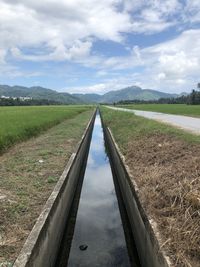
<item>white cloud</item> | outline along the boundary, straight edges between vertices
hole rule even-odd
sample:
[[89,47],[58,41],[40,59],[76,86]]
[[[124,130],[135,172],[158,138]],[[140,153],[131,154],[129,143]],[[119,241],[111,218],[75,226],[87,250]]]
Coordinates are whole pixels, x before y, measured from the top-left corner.
[[158,74],[157,77],[158,80],[164,80],[166,78],[166,74],[162,72]]
[[86,86],[82,86],[74,87],[63,89],[63,91],[66,91],[72,93],[91,93],[102,94],[107,92],[113,89],[114,90],[116,90],[122,88],[122,87],[116,85],[115,81],[108,81],[108,82],[93,84],[95,85]]
[[152,57],[153,61],[153,65],[155,69],[166,74],[166,78],[170,78],[176,77],[180,78],[198,75],[199,75],[200,63],[200,30],[189,30],[184,32],[179,36],[173,40],[165,42],[165,43],[154,46],[143,50],[144,56]]
[[200,22],[200,1],[198,0],[187,0],[186,2],[185,11],[183,15],[185,21],[190,21],[192,23],[196,23]]
[[124,1],[125,10],[131,11],[132,13],[133,22],[132,26],[133,32],[149,34],[160,32],[168,28],[180,23],[180,15],[184,10],[184,5],[178,0],[164,0],[166,1],[160,0],[137,0],[133,1],[129,0]]
[[[102,1],[94,0],[63,0],[59,1],[54,0],[34,1],[4,1],[0,0],[0,23],[1,27],[0,34],[0,47],[8,49],[38,48],[42,54],[47,53],[47,54],[36,57],[33,52],[30,57],[24,56],[24,59],[33,60],[59,60],[63,56],[67,60],[88,54],[91,47],[91,40],[95,38],[102,40],[110,40],[119,42],[123,39],[121,33],[131,31],[131,23],[130,14],[118,11],[116,7],[119,1],[115,0],[106,0]],[[22,56],[19,51],[13,55]]]
[[99,77],[107,76],[109,73],[108,72],[104,70],[99,70],[101,71],[97,71],[96,76]]
[[[179,0],[84,0],[45,0],[41,1],[29,0],[0,0],[0,64],[1,76],[4,73],[18,75],[24,74],[17,67],[18,60],[39,61],[69,61],[78,63],[97,70],[96,77],[101,78],[100,82],[84,89],[94,92],[100,92],[136,83],[145,87],[160,88],[173,88],[174,84],[181,88],[190,86],[192,82],[198,80],[200,65],[200,29],[184,30],[184,27],[195,25],[200,21],[200,0],[186,0],[186,2]],[[125,46],[126,33],[149,34],[161,32],[171,27],[176,27],[184,32],[172,40],[149,47],[142,48],[137,45],[130,49],[130,55],[125,57],[109,57],[95,53],[93,43],[98,40],[118,42]],[[107,80],[110,74],[118,70],[126,70],[130,70],[127,76],[120,78]],[[137,67],[141,67],[143,71],[137,73]],[[15,67],[11,66],[11,62],[15,62]],[[132,69],[132,76],[129,74]],[[143,35],[144,40],[145,44],[145,35]]]
[[110,79],[109,78],[104,80],[104,82],[95,84],[88,86],[84,86],[74,87],[63,89],[63,91],[65,91],[73,93],[92,93],[103,94],[109,91],[114,90],[118,90],[128,86],[132,86],[133,84],[138,86],[142,86],[143,85],[142,83],[137,81],[137,74],[135,73],[131,75],[126,75],[117,77]]
[[39,61],[54,61],[77,60],[77,61],[81,60],[87,56],[89,55],[91,47],[92,47],[92,43],[88,41],[84,42],[78,40],[74,42],[74,43],[71,47],[67,49],[65,46],[61,44],[57,46],[53,52],[42,54],[27,55],[22,53],[19,48],[11,48],[11,52],[14,57],[22,60]]
[[[117,42],[122,42],[124,38],[123,33],[139,32],[148,34],[161,31],[175,24],[176,19],[169,17],[180,9],[181,5],[177,0],[168,0],[164,1],[158,0],[141,1],[121,0],[60,0],[45,0],[41,1],[25,0],[0,0],[0,23],[1,27],[0,34],[0,47],[8,50],[17,51],[12,49],[20,49],[21,51],[13,54],[28,60],[59,60],[63,58],[66,60],[72,60],[76,57],[89,54],[91,46],[91,42],[96,39],[103,40],[109,40]],[[34,52],[24,55],[22,51],[25,48],[33,48],[41,51],[41,55],[35,55]],[[77,47],[77,43],[81,43],[81,47]]]
[[[116,79],[104,79],[103,83],[92,86],[88,88],[79,88],[79,91],[84,90],[89,91],[100,92],[101,90],[104,92],[114,89],[118,89],[133,84],[141,85],[144,88],[151,88],[175,92],[190,91],[199,80],[200,62],[200,29],[196,30],[189,30],[184,32],[172,40],[146,48],[141,49],[137,46],[134,46],[129,56],[121,57],[99,58],[98,66],[101,66],[100,73],[106,73],[108,74],[114,71],[128,69],[128,74]],[[142,67],[143,71],[137,72],[137,67]],[[130,73],[132,69],[132,75]]]
[[199,58],[193,57],[194,58],[189,58],[189,57],[184,51],[180,51],[173,54],[172,55],[168,54],[161,55],[158,60],[159,64],[159,68],[163,71],[169,75],[173,76],[173,75],[177,76],[178,75],[183,75],[188,74],[192,72],[192,73],[199,70],[200,65],[199,64]]
[[5,64],[6,50],[4,49],[0,49],[0,64]]

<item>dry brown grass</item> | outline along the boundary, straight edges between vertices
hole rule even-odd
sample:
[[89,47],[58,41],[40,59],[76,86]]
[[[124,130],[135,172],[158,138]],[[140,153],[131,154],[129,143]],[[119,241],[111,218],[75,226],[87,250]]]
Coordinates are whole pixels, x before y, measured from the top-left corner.
[[151,120],[136,116],[130,113],[113,111],[106,108],[101,108],[105,124],[110,127],[117,142],[123,154],[125,155],[126,161],[138,186],[140,199],[149,217],[156,224],[163,249],[165,250],[173,263],[173,266],[180,267],[200,267],[200,206],[199,202],[200,196],[200,136],[190,134],[179,129]]
[[200,145],[189,144],[181,140],[176,139],[164,134],[144,136],[136,140],[131,140],[123,151],[128,165],[130,168],[133,176],[138,185],[140,198],[145,209],[148,215],[156,221],[162,240],[162,245],[176,267],[195,267],[200,266]]

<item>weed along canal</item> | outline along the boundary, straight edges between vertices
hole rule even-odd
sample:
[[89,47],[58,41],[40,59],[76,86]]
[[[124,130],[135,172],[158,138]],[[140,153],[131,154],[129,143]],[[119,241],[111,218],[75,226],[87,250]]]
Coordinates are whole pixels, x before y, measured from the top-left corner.
[[[133,240],[129,241],[130,245],[127,245],[121,216],[110,164],[105,148],[103,130],[99,113],[97,112],[94,125],[88,158],[84,177],[81,189],[77,190],[75,198],[74,211],[71,211],[71,216],[69,225],[66,230],[68,232],[64,234],[64,238],[61,245],[61,249],[55,266],[139,266],[138,261],[137,254],[131,250],[135,249],[131,244]],[[71,232],[68,228],[71,227]]]

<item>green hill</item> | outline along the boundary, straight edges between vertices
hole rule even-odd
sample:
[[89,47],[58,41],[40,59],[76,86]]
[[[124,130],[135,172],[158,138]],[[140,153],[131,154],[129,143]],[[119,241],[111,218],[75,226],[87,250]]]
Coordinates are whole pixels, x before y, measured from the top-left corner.
[[0,96],[20,97],[30,97],[34,99],[43,99],[52,100],[63,103],[67,104],[71,104],[82,103],[82,100],[70,94],[66,93],[58,93],[57,91],[41,87],[30,87],[30,88],[19,86],[14,86],[0,85]]
[[44,99],[51,100],[66,104],[91,103],[109,103],[118,102],[122,100],[156,100],[160,98],[165,98],[176,97],[179,95],[165,93],[154,90],[148,89],[142,89],[137,86],[133,86],[129,87],[119,90],[111,91],[102,95],[96,94],[78,94],[60,93],[54,90],[49,89],[41,87],[31,87],[29,88],[21,86],[16,86],[0,85],[0,96],[21,97],[30,97],[34,99]]
[[73,95],[81,99],[85,102],[89,103],[93,102],[94,103],[110,103],[117,102],[123,100],[136,100],[134,99],[141,100],[156,100],[160,98],[164,98],[175,97],[179,96],[176,94],[172,94],[164,93],[159,91],[148,89],[141,89],[140,87],[136,86],[133,86],[122,89],[108,92],[103,95],[93,94],[75,94]]
[[87,103],[97,103],[101,102],[102,96],[98,94],[74,94],[72,95],[78,98],[84,102]]

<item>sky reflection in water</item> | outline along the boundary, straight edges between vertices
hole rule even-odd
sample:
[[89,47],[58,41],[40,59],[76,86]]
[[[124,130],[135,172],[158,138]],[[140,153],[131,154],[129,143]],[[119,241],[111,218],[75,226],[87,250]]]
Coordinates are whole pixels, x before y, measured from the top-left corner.
[[[68,262],[68,266],[130,266],[128,254],[120,215],[110,166],[108,158],[105,152],[103,133],[101,125],[100,117],[97,113],[91,143],[85,175],[79,205],[72,244]],[[85,244],[89,247],[85,251],[81,251],[78,246]]]

